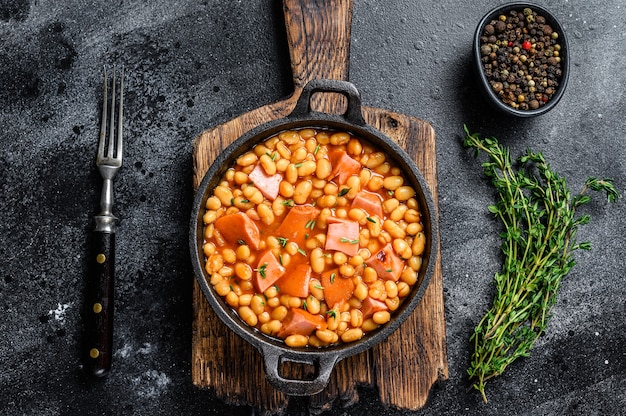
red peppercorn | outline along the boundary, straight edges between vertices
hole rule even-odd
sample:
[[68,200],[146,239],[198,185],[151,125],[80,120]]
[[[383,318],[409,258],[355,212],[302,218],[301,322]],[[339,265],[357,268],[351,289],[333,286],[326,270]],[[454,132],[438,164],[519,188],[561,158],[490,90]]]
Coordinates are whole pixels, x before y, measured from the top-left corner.
[[525,50],[530,50],[532,46],[531,42],[529,41],[524,41],[522,45],[522,48]]
[[513,46],[513,42],[511,41],[509,41],[508,44],[509,47],[512,47]]

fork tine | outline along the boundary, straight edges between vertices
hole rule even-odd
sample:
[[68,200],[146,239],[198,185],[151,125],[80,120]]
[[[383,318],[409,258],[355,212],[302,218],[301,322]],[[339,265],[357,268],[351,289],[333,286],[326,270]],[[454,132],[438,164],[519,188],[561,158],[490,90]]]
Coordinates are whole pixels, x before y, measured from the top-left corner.
[[117,149],[116,158],[120,160],[122,159],[123,149],[122,131],[123,117],[123,99],[124,89],[123,91],[124,85],[124,68],[122,65],[120,76],[120,84],[119,91],[120,89],[119,102],[118,126],[117,135]]
[[101,127],[99,139],[98,152],[98,157],[101,158],[105,157],[104,152],[105,143],[106,137],[106,132],[107,110],[108,103],[107,90],[107,73],[105,65],[104,70],[103,100]]
[[113,158],[114,156],[114,147],[115,143],[114,139],[115,129],[115,107],[116,85],[116,68],[117,67],[113,66],[112,84],[111,91],[111,107],[110,116],[109,139],[108,148],[106,157]]

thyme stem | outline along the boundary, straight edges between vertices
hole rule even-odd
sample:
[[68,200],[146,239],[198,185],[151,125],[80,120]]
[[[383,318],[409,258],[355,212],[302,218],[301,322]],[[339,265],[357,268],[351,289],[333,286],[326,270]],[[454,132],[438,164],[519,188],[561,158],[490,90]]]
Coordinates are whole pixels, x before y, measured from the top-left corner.
[[492,378],[503,373],[506,367],[520,357],[528,357],[535,342],[545,330],[562,280],[575,264],[572,254],[576,249],[591,249],[589,242],[576,243],[575,239],[578,226],[589,222],[589,216],[576,216],[576,208],[591,200],[585,193],[589,190],[605,192],[609,202],[616,202],[620,196],[610,179],[588,178],[580,193],[572,198],[565,180],[552,170],[541,153],[528,150],[516,160],[520,168],[514,169],[509,150],[500,145],[496,138],[480,138],[477,134],[473,134],[465,127],[464,145],[475,150],[477,156],[482,152],[487,155],[488,161],[482,164],[484,173],[491,181],[499,195],[498,201],[489,207],[489,211],[503,223],[504,230],[500,235],[503,240],[501,247],[504,257],[502,268],[494,277],[496,289],[492,305],[477,325],[470,339],[474,349],[468,373],[474,387],[486,403],[485,383]]

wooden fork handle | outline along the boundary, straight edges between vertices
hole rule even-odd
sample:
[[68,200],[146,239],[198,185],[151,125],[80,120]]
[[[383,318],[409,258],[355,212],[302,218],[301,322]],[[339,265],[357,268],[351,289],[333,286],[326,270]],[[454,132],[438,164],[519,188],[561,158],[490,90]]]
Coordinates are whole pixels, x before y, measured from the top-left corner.
[[93,272],[88,278],[86,283],[87,299],[85,307],[85,351],[84,368],[88,374],[98,377],[102,377],[108,374],[111,368],[112,358],[114,303],[115,239],[115,232],[94,231]]

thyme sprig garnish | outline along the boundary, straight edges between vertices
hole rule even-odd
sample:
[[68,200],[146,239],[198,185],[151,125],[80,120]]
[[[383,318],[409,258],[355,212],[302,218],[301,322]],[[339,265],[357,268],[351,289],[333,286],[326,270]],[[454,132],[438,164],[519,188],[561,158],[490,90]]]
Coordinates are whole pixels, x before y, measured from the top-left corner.
[[501,235],[504,260],[501,270],[495,274],[495,293],[492,306],[478,324],[470,338],[474,350],[468,372],[474,388],[478,390],[486,403],[485,383],[490,379],[503,373],[506,367],[520,357],[528,357],[535,342],[545,330],[562,280],[576,263],[571,253],[578,249],[591,250],[590,242],[575,242],[578,227],[591,221],[589,215],[576,215],[576,209],[590,201],[587,190],[606,192],[608,202],[616,202],[620,195],[610,179],[600,179],[589,177],[580,193],[572,198],[565,179],[551,169],[541,152],[535,153],[529,150],[517,159],[520,168],[515,171],[508,149],[500,145],[496,138],[480,138],[465,127],[464,145],[475,150],[477,156],[483,151],[489,159],[483,163],[484,174],[490,179],[499,196],[499,200],[487,209],[504,224],[504,230]]

